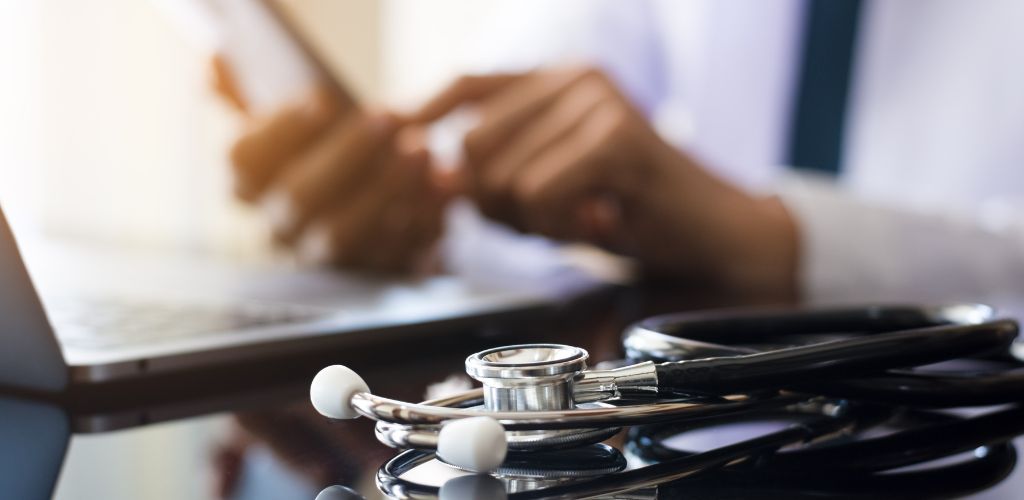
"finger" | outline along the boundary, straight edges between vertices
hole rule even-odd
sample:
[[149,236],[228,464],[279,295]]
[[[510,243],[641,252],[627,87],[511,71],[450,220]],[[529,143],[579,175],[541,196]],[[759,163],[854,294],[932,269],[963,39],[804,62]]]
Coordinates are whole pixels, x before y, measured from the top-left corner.
[[444,232],[447,208],[452,200],[451,193],[438,190],[431,181],[432,173],[428,172],[428,180],[427,189],[421,192],[420,209],[416,212],[417,217],[412,233],[406,254],[401,257],[403,264],[409,272],[420,275],[426,275],[439,269],[440,259],[438,252],[438,243]]
[[395,123],[387,114],[376,113],[370,115],[354,114],[337,123],[299,157],[288,164],[285,171],[266,196],[263,203],[278,237],[286,242],[292,241],[308,222],[336,200],[342,200],[368,190],[365,185],[369,178],[376,177],[374,167],[380,163],[385,148],[395,133]]
[[426,199],[423,210],[419,212],[419,216],[407,255],[403,257],[403,262],[407,265],[410,272],[424,272],[427,263],[436,256],[438,244],[444,232],[447,208],[447,200],[435,193],[426,193]]
[[322,91],[317,90],[305,98],[286,107],[276,114],[252,123],[248,132],[235,143],[230,154],[233,169],[236,194],[245,201],[256,201],[273,182],[286,163],[321,136],[334,117],[333,106]]
[[408,166],[401,170],[413,170],[413,178],[410,188],[398,205],[411,212],[406,215],[411,221],[403,232],[402,239],[395,247],[398,253],[389,252],[386,256],[389,261],[387,268],[405,270],[410,273],[434,246],[442,233],[445,208],[462,191],[459,170],[442,170],[433,165],[426,149],[426,130],[422,128],[410,127],[397,137],[397,146]]
[[371,236],[376,244],[373,252],[367,252],[361,262],[371,269],[389,273],[414,273],[436,246],[443,229],[444,206],[437,194],[423,191],[424,184],[419,181],[411,181],[405,192],[396,194],[392,204],[388,208],[395,211],[390,214],[383,214],[381,223],[374,228],[377,232]]
[[438,188],[425,142],[425,130],[417,127],[405,127],[396,138],[396,164],[393,172],[388,174],[406,180],[393,195],[393,202],[386,206],[371,236],[377,247],[360,261],[370,269],[390,273],[411,271],[415,263],[434,245],[440,234],[440,220],[451,195]]
[[333,264],[352,267],[366,262],[366,253],[378,250],[372,237],[379,222],[380,214],[384,213],[386,207],[393,203],[408,180],[397,175],[394,169],[386,169],[388,175],[373,176],[366,180],[365,189],[353,192],[351,197],[339,201],[305,229],[298,246],[300,257],[309,262]]
[[612,104],[601,105],[592,113],[587,121],[573,133],[570,139],[547,151],[522,174],[515,181],[515,194],[517,206],[524,218],[523,223],[527,229],[552,237],[564,239],[578,239],[584,236],[573,208],[580,202],[601,192],[607,183],[604,178],[612,157],[618,153],[614,141],[623,121],[621,108]]
[[478,101],[523,76],[516,74],[496,74],[494,75],[469,75],[458,78],[407,117],[412,122],[424,123],[437,120],[464,103]]
[[369,268],[385,272],[407,272],[416,256],[424,252],[426,247],[432,244],[434,238],[428,240],[423,234],[425,229],[431,227],[430,218],[437,218],[433,214],[442,210],[448,196],[435,186],[430,156],[427,150],[425,129],[411,125],[402,129],[395,138],[395,165],[388,164],[385,168],[393,170],[385,174],[404,181],[393,195],[393,202],[386,206],[370,236],[377,244],[375,251],[369,253],[361,261]]
[[530,74],[520,82],[502,89],[481,104],[478,110],[480,124],[466,134],[464,141],[465,161],[471,165],[483,165],[506,144],[508,138],[512,137],[525,127],[533,123],[533,120],[580,80],[586,78],[593,78],[589,71],[573,69]]
[[397,257],[394,268],[407,274],[424,275],[428,264],[436,257],[440,240],[443,233],[443,226],[442,217],[431,215],[418,220],[415,227],[416,231],[410,244],[405,247],[405,251]]
[[395,199],[391,204],[384,207],[384,212],[377,218],[377,222],[371,229],[370,234],[366,236],[372,239],[372,248],[364,248],[360,258],[360,264],[371,270],[385,273],[404,272],[404,260],[412,244],[411,237],[415,229],[416,219],[416,212],[412,207],[411,199]]
[[512,188],[516,176],[525,170],[527,166],[547,150],[566,140],[580,126],[605,98],[607,94],[602,86],[592,80],[584,80],[567,92],[551,106],[546,109],[520,133],[509,138],[508,142],[488,165],[475,167],[470,172],[476,176],[474,198],[485,215],[512,222],[517,227]]
[[210,73],[212,80],[212,86],[217,93],[238,111],[244,114],[248,115],[248,109],[244,98],[225,59],[220,54],[216,54],[211,58],[210,65]]
[[369,235],[373,240],[374,248],[364,254],[366,265],[371,269],[383,272],[402,272],[408,269],[412,255],[418,252],[422,243],[420,233],[426,211],[430,210],[426,194],[428,161],[425,152],[421,154],[399,154],[394,175],[403,176],[405,180],[392,194],[392,199],[384,207]]

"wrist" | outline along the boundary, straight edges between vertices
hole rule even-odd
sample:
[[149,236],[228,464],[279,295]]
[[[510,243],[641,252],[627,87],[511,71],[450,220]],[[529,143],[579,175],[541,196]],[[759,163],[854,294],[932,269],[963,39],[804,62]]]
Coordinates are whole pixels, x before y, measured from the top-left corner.
[[651,184],[663,195],[651,197],[662,202],[652,209],[672,214],[671,218],[663,221],[671,231],[664,234],[665,246],[676,265],[669,267],[655,266],[686,279],[694,279],[728,293],[751,299],[790,303],[798,298],[799,231],[796,221],[779,197],[752,195],[719,178],[683,153],[668,146],[669,151],[660,156],[663,178]]
[[731,252],[724,253],[729,262],[723,262],[720,267],[720,275],[723,285],[730,289],[750,296],[786,302],[795,301],[798,297],[799,237],[797,223],[781,200],[777,196],[755,197],[747,195],[750,202],[744,214],[737,213],[733,216]]

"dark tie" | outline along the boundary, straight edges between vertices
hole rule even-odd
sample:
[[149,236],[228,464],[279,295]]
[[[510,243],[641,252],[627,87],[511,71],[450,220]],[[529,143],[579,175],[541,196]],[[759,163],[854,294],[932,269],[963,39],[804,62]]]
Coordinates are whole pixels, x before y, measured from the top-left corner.
[[789,137],[788,164],[797,168],[839,174],[850,79],[862,0],[807,0],[801,69],[798,78]]

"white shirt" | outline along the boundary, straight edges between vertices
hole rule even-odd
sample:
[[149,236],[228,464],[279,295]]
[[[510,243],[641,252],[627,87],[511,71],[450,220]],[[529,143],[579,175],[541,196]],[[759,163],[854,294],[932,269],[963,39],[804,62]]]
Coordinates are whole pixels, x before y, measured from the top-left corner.
[[709,169],[749,189],[778,193],[798,221],[802,240],[801,284],[810,302],[875,301],[985,301],[1012,310],[1024,305],[1024,50],[1024,2],[1013,0],[931,0],[927,2],[865,1],[858,43],[840,180],[834,183],[797,176],[782,165],[801,37],[803,0],[660,0],[622,2],[589,0],[585,2],[515,4],[513,15],[497,19],[507,36],[505,50],[484,52],[486,64],[508,68],[583,59],[604,67],[669,140],[703,160]]

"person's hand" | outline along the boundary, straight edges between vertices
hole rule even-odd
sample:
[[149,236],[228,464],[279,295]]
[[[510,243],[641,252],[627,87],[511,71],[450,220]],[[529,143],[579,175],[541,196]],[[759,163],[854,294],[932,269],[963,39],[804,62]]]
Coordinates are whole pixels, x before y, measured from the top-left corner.
[[[247,116],[246,130],[230,152],[237,196],[246,201],[262,205],[278,241],[295,248],[303,260],[380,271],[408,271],[423,266],[441,232],[443,208],[446,198],[433,179],[421,132],[389,113],[339,108],[329,90],[313,89],[310,94],[269,116]],[[226,100],[245,113],[245,105],[222,62],[214,60],[215,87]]]
[[779,298],[793,296],[796,261],[796,231],[790,216],[778,199],[753,197],[711,175],[694,160],[664,142],[643,117],[604,74],[594,69],[553,69],[514,75],[474,76],[462,78],[425,105],[414,118],[422,121],[433,120],[466,103],[475,106],[480,122],[464,139],[464,185],[484,214],[519,229],[559,239],[590,242],[635,257],[652,273],[692,279],[707,284]]

